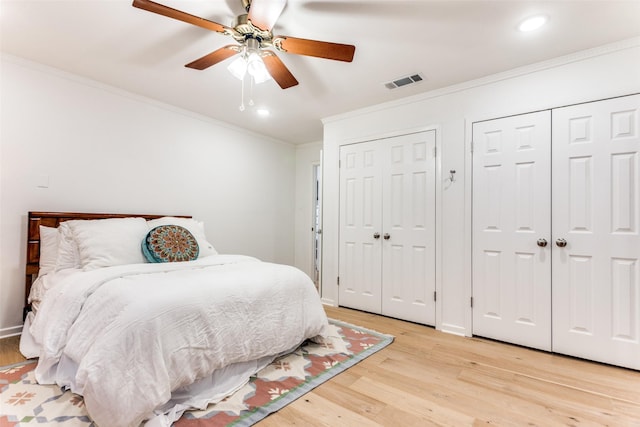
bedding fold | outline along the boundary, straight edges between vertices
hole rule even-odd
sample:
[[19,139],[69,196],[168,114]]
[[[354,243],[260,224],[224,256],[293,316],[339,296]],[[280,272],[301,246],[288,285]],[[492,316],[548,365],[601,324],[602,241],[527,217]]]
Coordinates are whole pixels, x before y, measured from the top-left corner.
[[[202,382],[226,368],[254,362],[255,367],[283,352],[291,350],[304,341],[325,334],[328,323],[318,294],[309,277],[294,267],[263,262],[246,256],[217,255],[190,262],[162,264],[138,264],[64,273],[59,282],[49,286],[29,330],[40,349],[40,360],[35,374],[39,383],[58,383],[83,396],[89,414],[99,426],[136,426],[159,411],[183,413],[185,398],[179,408],[166,408],[175,390],[188,390],[191,384]],[[72,381],[57,372],[61,359],[69,359],[77,367]],[[248,379],[244,374],[233,387]],[[200,396],[199,401],[211,401]]]

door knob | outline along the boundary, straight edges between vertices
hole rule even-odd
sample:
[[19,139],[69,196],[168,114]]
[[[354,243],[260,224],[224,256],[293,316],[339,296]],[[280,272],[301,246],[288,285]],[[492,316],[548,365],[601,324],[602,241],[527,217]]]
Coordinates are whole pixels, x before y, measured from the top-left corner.
[[379,232],[375,232],[373,235],[374,239],[378,239],[380,238],[380,234]]
[[561,238],[560,238],[556,240],[556,245],[559,247],[565,247],[567,245],[567,241],[565,239]]
[[548,242],[543,238],[541,238],[537,240],[537,245],[540,247],[546,247]]
[[385,240],[389,240],[390,239],[390,235],[387,233],[385,233],[383,237]]

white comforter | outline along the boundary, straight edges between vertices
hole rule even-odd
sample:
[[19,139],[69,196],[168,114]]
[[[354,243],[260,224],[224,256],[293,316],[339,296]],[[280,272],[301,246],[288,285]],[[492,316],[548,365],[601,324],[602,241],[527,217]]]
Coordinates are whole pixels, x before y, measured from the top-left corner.
[[[57,282],[50,280],[46,294],[30,327],[31,336],[41,349],[35,378],[41,383],[56,383],[84,396],[86,409],[99,426],[136,426],[159,411],[171,411],[167,406],[173,391],[210,376],[225,366],[240,365],[244,362],[272,360],[272,356],[291,350],[306,339],[321,336],[326,332],[327,320],[317,292],[308,276],[293,267],[262,262],[250,257],[218,255],[187,263],[141,264],[103,268],[98,270],[65,272]],[[210,396],[200,402],[219,400],[222,396]]]

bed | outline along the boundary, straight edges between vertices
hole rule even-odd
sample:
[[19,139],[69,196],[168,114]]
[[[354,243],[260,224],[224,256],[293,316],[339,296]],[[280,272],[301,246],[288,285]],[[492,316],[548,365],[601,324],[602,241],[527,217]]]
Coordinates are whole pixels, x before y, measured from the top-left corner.
[[83,396],[85,405],[93,421],[100,426],[167,426],[179,418],[186,409],[205,407],[224,398],[244,385],[250,376],[279,356],[291,352],[306,340],[323,341],[328,324],[319,296],[310,278],[294,267],[264,262],[249,256],[219,254],[205,236],[203,224],[189,217],[179,216],[29,212],[25,295],[28,308],[20,348],[26,357],[39,357],[35,373],[38,383],[57,384]]

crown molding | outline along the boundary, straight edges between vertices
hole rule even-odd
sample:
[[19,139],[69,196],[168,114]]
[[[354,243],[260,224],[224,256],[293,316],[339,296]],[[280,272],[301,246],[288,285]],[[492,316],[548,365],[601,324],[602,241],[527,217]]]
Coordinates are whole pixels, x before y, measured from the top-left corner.
[[640,47],[640,37],[633,37],[605,45],[581,51],[544,61],[520,67],[480,78],[414,95],[400,99],[379,104],[328,117],[322,119],[323,124],[334,122],[370,113],[380,111],[440,97],[467,90],[534,73],[602,56],[629,49]]

